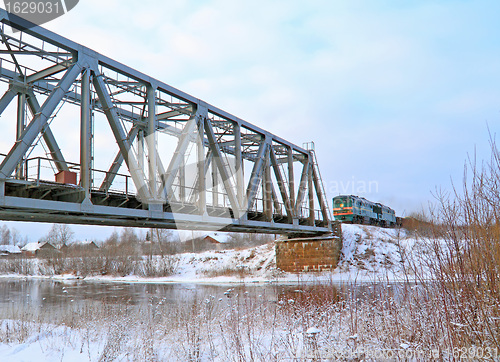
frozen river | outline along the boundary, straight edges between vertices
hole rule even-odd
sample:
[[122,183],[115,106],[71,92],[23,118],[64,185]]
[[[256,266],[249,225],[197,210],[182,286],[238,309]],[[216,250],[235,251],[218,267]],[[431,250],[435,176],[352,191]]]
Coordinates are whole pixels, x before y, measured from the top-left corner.
[[381,316],[371,312],[378,304],[384,311],[401,289],[397,285],[383,284],[277,284],[273,283],[253,284],[170,284],[107,282],[76,280],[15,279],[0,279],[0,361],[37,360],[66,360],[70,361],[127,360],[175,361],[182,360],[217,361],[248,360],[284,360],[309,353],[311,347],[306,333],[321,333],[322,344],[329,346],[333,343],[345,349],[351,337],[356,334],[357,321]]
[[359,284],[355,285],[311,284],[276,284],[272,283],[260,284],[194,284],[172,283],[162,284],[146,283],[92,282],[80,280],[62,280],[16,279],[0,279],[0,313],[6,310],[11,310],[13,306],[17,309],[25,308],[32,313],[41,309],[62,307],[81,306],[87,304],[106,304],[138,306],[154,305],[159,303],[172,306],[189,304],[208,299],[222,299],[237,298],[243,296],[266,303],[278,303],[282,301],[309,299],[314,299],[320,301],[336,301],[342,298],[349,299],[369,299],[378,297],[380,293],[386,293],[396,289],[394,284]]

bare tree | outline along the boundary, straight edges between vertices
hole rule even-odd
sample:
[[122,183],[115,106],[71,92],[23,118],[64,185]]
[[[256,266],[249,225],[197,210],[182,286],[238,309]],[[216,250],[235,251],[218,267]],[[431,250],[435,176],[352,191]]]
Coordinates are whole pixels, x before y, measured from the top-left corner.
[[125,244],[135,244],[139,242],[139,238],[134,228],[124,228],[121,233],[120,236],[120,243]]
[[10,245],[12,240],[12,237],[11,232],[8,226],[5,225],[4,224],[0,230],[0,245]]
[[69,243],[74,237],[74,233],[68,225],[64,224],[53,224],[51,229],[45,237],[39,241],[47,242],[51,243],[54,247],[60,248]]
[[176,254],[179,250],[179,246],[178,239],[175,234],[172,230],[164,229],[151,229],[151,242],[156,244],[158,248],[159,253],[163,255],[164,254]]

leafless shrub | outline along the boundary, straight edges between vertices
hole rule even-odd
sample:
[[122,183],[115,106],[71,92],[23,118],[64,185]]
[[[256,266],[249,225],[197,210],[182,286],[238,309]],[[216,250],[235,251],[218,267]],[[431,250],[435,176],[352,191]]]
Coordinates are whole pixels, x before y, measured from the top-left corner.
[[214,269],[202,270],[202,274],[210,278],[225,276],[227,277],[236,276],[242,279],[251,274],[251,270],[247,267],[243,265],[239,265],[235,266],[230,266],[219,269]]
[[15,257],[17,258],[4,259],[0,259],[0,273],[5,274],[14,274],[25,275],[29,276],[35,274],[35,267],[34,263],[30,259],[23,257]]
[[440,206],[429,215],[434,221],[433,236],[426,242],[430,252],[428,267],[431,277],[438,283],[428,288],[428,292],[435,298],[434,306],[429,304],[428,308],[439,309],[441,317],[434,327],[444,329],[447,333],[443,340],[444,348],[467,348],[475,346],[491,347],[500,349],[500,326],[498,322],[500,318],[500,154],[493,139],[491,143],[492,155],[490,161],[478,166],[475,160],[469,160],[465,168],[463,184],[461,189],[455,188],[453,193],[438,191],[436,195]]
[[168,276],[174,274],[177,268],[178,264],[178,258],[170,255],[161,255],[157,256],[149,255],[143,257],[137,261],[136,274],[143,277],[163,277]]

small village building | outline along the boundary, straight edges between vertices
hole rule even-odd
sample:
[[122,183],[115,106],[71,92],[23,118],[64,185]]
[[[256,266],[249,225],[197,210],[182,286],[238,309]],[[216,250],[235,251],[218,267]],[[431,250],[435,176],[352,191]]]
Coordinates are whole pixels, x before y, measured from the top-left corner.
[[217,250],[221,250],[224,248],[224,244],[228,243],[230,235],[227,233],[215,232],[207,235],[202,239],[204,242],[212,244]]
[[85,241],[68,244],[63,245],[60,250],[64,253],[74,253],[72,252],[81,253],[89,253],[97,251],[100,247],[93,241],[89,241],[85,240]]
[[38,243],[40,242],[32,242],[34,243],[29,243],[20,250],[26,256],[33,257],[37,256],[38,257],[47,257],[55,255],[60,252],[57,248],[48,242]]
[[18,246],[14,245],[0,245],[0,257],[6,258],[10,257],[14,257],[19,256],[22,254],[21,250]]

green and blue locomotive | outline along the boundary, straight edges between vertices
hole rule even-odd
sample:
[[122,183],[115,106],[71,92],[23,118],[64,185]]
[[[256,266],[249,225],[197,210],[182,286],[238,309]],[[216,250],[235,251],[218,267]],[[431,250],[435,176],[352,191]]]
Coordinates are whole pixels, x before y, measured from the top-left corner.
[[352,195],[341,195],[333,198],[333,211],[335,220],[348,223],[365,224],[376,225],[386,227],[392,227],[396,226],[397,222],[394,210],[382,204],[369,201],[364,198]]

